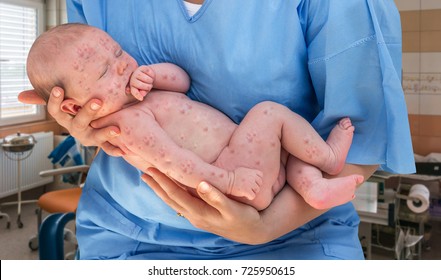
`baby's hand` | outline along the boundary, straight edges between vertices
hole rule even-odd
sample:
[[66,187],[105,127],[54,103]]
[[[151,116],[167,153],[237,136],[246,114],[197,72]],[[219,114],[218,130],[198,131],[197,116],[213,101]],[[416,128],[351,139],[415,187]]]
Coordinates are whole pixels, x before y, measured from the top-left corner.
[[144,65],[137,68],[132,74],[130,78],[130,88],[126,88],[126,93],[131,94],[141,102],[147,94],[152,89],[155,78],[155,73],[148,65]]

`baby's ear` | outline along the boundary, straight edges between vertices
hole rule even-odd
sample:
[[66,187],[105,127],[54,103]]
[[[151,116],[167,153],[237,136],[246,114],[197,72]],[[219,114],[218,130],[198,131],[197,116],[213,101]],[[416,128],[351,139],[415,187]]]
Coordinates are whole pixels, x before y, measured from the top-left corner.
[[75,116],[82,107],[78,104],[78,102],[73,99],[65,99],[61,104],[61,111]]

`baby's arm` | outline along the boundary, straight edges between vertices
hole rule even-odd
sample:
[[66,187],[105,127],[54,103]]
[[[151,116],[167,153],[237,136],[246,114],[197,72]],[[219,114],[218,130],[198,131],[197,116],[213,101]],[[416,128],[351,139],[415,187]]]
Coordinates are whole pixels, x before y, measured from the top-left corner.
[[163,90],[186,93],[190,86],[190,79],[187,73],[177,65],[169,63],[160,63],[156,64],[139,66],[133,73],[130,79],[130,88],[128,93],[130,93],[136,98],[141,101],[152,88]]

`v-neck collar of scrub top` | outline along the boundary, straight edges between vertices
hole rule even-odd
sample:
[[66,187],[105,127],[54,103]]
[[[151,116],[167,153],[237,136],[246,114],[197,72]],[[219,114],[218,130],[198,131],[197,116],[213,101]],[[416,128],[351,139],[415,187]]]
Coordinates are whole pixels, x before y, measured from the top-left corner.
[[185,5],[184,0],[177,0],[179,6],[185,19],[190,23],[195,22],[203,15],[205,11],[209,6],[211,4],[212,0],[204,0],[204,2],[201,6],[199,10],[192,16],[189,15],[187,11],[187,9]]

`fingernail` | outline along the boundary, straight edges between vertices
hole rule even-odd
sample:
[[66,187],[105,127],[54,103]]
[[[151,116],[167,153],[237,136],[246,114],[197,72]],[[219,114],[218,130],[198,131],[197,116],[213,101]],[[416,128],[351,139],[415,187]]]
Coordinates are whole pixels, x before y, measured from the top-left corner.
[[209,191],[209,187],[207,183],[205,182],[201,182],[199,185],[198,191],[201,193],[205,194],[206,193]]
[[53,96],[58,97],[60,97],[61,93],[59,90],[55,89],[54,91],[53,89]]
[[141,176],[141,180],[146,183],[147,183],[147,177],[145,177],[149,175],[147,174],[142,174]]
[[151,177],[152,176],[151,172],[151,168],[147,168],[145,171],[146,174]]
[[93,102],[91,105],[91,109],[93,110],[97,110],[102,106],[97,103]]
[[111,129],[109,133],[111,135],[109,136],[115,137],[113,136],[117,136],[120,134],[116,131],[112,130]]

